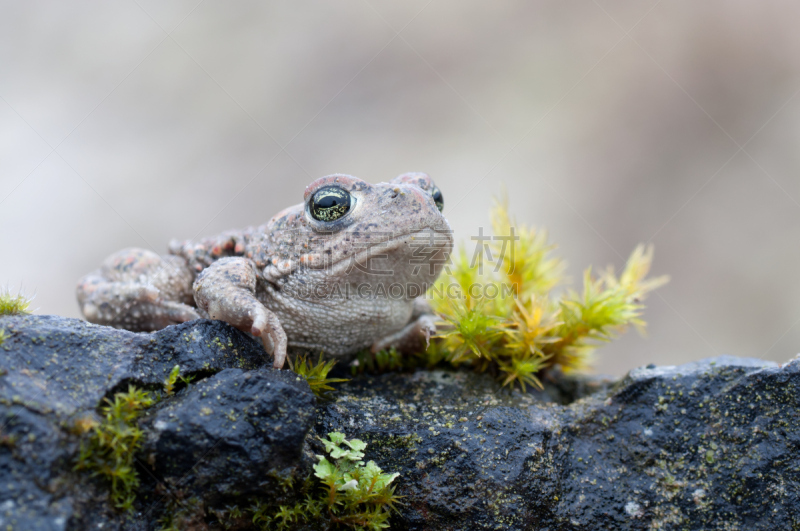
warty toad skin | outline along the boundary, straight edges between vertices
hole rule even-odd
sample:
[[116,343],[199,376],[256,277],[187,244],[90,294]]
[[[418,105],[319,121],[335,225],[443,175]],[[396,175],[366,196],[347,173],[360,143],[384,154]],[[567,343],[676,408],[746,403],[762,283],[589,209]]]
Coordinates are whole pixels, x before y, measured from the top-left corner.
[[374,352],[392,345],[403,351],[422,347],[436,328],[428,304],[420,297],[440,273],[452,248],[452,230],[442,214],[443,195],[425,173],[406,173],[387,183],[371,184],[343,173],[321,177],[306,187],[303,203],[287,208],[259,227],[230,231],[198,243],[172,242],[165,258],[149,250],[129,248],[108,256],[99,269],[81,278],[76,293],[83,315],[90,322],[136,331],[150,331],[202,317],[222,320],[263,340],[266,350],[274,355],[274,367],[283,367],[288,346],[300,347],[343,357],[370,347]]

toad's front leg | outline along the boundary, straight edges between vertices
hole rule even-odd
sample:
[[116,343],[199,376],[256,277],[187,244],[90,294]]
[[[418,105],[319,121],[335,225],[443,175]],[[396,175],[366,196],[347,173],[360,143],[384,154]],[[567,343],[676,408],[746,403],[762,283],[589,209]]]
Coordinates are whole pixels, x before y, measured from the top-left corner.
[[240,257],[229,257],[218,260],[202,271],[195,281],[193,287],[195,301],[199,308],[206,311],[210,318],[225,321],[239,329],[260,337],[267,351],[274,355],[274,368],[281,368],[285,362],[287,347],[287,337],[276,315],[265,307],[255,296],[257,277],[256,267],[250,260]]

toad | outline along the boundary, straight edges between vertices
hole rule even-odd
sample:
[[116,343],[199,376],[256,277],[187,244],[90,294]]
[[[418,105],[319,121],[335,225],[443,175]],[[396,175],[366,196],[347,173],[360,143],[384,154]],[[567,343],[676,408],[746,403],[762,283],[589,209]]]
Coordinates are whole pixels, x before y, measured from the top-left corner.
[[171,241],[166,257],[145,249],[127,248],[108,257],[96,271],[80,279],[76,293],[82,313],[89,322],[136,331],[152,331],[198,318],[220,319],[261,339],[276,368],[283,367],[289,346],[318,351],[341,358],[368,348],[375,352],[393,346],[402,352],[422,348],[435,330],[434,317],[423,296],[446,263],[453,244],[451,229],[442,213],[444,197],[427,174],[407,172],[388,183],[371,184],[343,173],[323,177],[306,186],[303,203],[287,208],[261,226],[228,232],[196,243]]

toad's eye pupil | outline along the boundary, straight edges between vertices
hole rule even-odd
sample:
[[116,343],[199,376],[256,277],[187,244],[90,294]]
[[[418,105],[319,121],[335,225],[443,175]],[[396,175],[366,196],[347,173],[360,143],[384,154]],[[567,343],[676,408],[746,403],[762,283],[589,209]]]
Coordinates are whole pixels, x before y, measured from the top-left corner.
[[325,222],[329,222],[334,221],[344,216],[350,209],[352,205],[352,197],[348,192],[338,187],[332,186],[322,188],[315,193],[312,198],[309,207],[310,214],[314,219]]
[[434,201],[439,211],[442,212],[444,204],[443,196],[441,192],[435,185],[431,191],[431,193]]

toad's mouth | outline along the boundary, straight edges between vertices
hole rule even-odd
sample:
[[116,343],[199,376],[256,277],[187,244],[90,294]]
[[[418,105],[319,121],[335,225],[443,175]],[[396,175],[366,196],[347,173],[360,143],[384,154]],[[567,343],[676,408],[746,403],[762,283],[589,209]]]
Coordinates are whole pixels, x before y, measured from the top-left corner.
[[[367,240],[361,241],[345,240],[355,248],[353,252],[342,252],[340,256],[331,257],[330,250],[306,255],[300,259],[306,267],[323,271],[332,276],[338,276],[352,269],[356,269],[366,274],[374,263],[385,263],[405,260],[410,264],[428,264],[434,257],[438,263],[445,263],[453,246],[452,234],[448,231],[440,231],[430,228],[420,230],[414,231],[394,236],[385,240],[373,242]],[[388,274],[386,270],[376,270],[376,274]],[[404,252],[397,252],[405,247]]]

